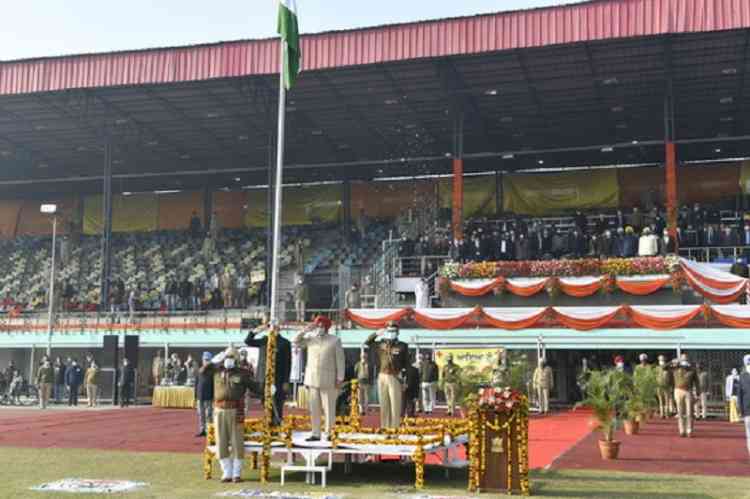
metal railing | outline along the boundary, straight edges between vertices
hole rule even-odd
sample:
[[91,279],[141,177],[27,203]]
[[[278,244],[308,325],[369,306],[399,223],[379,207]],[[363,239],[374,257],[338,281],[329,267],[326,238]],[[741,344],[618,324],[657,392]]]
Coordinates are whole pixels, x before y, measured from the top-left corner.
[[449,256],[445,255],[427,255],[425,256],[398,257],[396,277],[420,277],[437,272],[441,266],[450,260]]
[[750,257],[750,246],[704,246],[700,247],[679,247],[679,255],[698,261],[705,262],[715,261],[718,259],[731,259],[734,261],[741,257],[747,258]]

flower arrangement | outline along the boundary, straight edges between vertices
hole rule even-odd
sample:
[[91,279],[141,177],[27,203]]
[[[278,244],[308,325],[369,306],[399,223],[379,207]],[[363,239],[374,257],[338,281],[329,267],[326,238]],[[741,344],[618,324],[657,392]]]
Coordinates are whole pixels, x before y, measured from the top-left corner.
[[503,388],[491,387],[479,389],[477,403],[480,409],[494,408],[495,411],[502,412],[507,412],[514,411],[522,401],[524,395],[520,392],[507,387]]
[[679,258],[674,256],[662,257],[617,258],[602,260],[594,258],[571,260],[517,261],[492,261],[460,263],[450,262],[442,266],[439,272],[440,276],[449,279],[474,278],[487,278],[504,277],[508,278],[521,277],[572,277],[608,275],[619,276],[669,274],[679,270]]

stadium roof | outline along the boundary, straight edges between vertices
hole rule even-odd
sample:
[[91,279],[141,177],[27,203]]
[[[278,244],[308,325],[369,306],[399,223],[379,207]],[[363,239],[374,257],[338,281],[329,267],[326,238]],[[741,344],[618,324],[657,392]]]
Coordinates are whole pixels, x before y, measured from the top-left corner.
[[[513,170],[522,168],[662,162],[664,96],[672,86],[680,158],[686,160],[748,156],[748,48],[750,44],[750,2],[743,0],[605,0],[539,9],[309,35],[303,37],[303,74],[288,98],[287,141],[287,181],[359,179],[446,173],[453,148],[452,108],[464,109],[466,171]],[[47,191],[99,191],[104,143],[109,138],[114,144],[115,190],[176,189],[265,183],[269,140],[275,133],[278,53],[276,40],[250,40],[196,46],[0,62],[0,190],[4,196]]]

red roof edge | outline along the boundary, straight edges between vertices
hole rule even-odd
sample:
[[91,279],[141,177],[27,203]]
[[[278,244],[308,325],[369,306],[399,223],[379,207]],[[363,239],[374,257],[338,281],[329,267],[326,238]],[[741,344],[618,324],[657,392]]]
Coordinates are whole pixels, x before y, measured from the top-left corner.
[[[750,28],[750,2],[746,0],[596,0],[587,2],[535,9],[313,34],[302,36],[303,70],[316,70],[426,58],[443,57],[600,40]],[[84,88],[171,83],[278,73],[278,52],[276,39],[225,42],[212,44],[0,62],[0,95],[7,95]]]

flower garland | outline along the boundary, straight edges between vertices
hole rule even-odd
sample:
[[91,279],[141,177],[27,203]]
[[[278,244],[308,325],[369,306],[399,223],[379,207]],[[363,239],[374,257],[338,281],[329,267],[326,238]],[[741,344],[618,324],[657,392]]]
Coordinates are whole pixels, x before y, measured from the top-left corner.
[[271,447],[274,433],[272,429],[273,413],[273,396],[272,389],[275,385],[275,372],[276,368],[275,364],[277,335],[278,334],[275,328],[271,328],[268,333],[266,357],[266,364],[264,392],[264,413],[263,426],[262,449],[260,457],[260,480],[263,485],[269,482],[271,451]]
[[[487,471],[486,454],[487,430],[501,434],[504,449],[507,449],[507,479],[506,486],[508,494],[513,491],[513,467],[516,463],[520,490],[523,495],[529,495],[530,491],[528,475],[528,400],[526,396],[510,389],[485,388],[479,390],[479,397],[471,399],[469,405],[469,420],[470,424],[468,457],[469,461],[469,476],[468,491],[475,492],[480,489],[482,477]],[[511,448],[517,447],[518,462],[514,463]],[[515,437],[515,441],[511,442],[512,433]],[[505,420],[501,423],[501,414]]]
[[439,271],[439,276],[449,279],[476,278],[488,278],[504,277],[508,278],[521,277],[578,277],[587,276],[618,275],[622,276],[667,274],[679,269],[679,259],[675,256],[659,257],[615,258],[603,260],[592,258],[569,260],[523,261],[502,262],[490,261],[461,263],[451,262],[444,264]]

